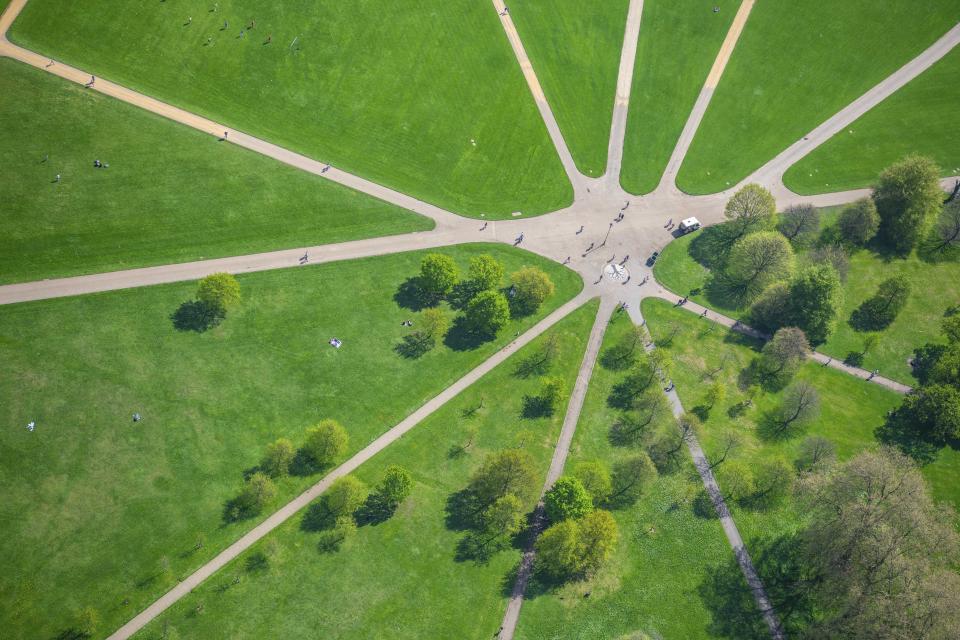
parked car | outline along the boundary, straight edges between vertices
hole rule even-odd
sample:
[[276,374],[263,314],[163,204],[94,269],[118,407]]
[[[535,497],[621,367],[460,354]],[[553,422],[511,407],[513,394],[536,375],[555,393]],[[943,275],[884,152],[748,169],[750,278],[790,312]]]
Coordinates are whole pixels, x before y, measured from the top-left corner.
[[647,267],[652,267],[656,261],[660,253],[659,251],[654,251],[651,255],[646,262]]
[[680,235],[687,235],[685,234],[698,230],[701,226],[701,224],[696,217],[691,217],[681,221],[678,228]]

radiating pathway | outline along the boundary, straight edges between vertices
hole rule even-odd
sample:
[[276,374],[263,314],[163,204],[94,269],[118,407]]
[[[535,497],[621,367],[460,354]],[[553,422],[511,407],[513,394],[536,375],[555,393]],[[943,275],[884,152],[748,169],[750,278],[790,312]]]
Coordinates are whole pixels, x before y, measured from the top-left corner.
[[[712,322],[720,324],[734,331],[763,340],[768,340],[770,336],[754,329],[735,319],[729,317],[689,300],[682,305],[677,304],[681,296],[667,290],[660,285],[648,292],[648,297],[656,297],[670,302],[689,312],[697,314]],[[880,375],[875,375],[870,371],[849,365],[826,354],[815,351],[811,353],[811,359],[831,368],[879,385],[897,393],[904,394],[911,392],[911,387]]]
[[[691,431],[686,436],[685,440],[701,480],[714,506],[727,539],[760,611],[774,639],[781,640],[785,637],[781,625],[732,516],[726,504],[709,462],[695,434]],[[670,402],[674,416],[678,419],[685,413],[675,386],[665,393]],[[639,307],[629,309],[631,317],[636,324],[645,325]],[[651,338],[648,349],[655,348]]]
[[533,570],[535,553],[532,545],[543,529],[546,522],[543,506],[543,496],[562,474],[577,425],[595,364],[611,314],[615,307],[615,302],[606,297],[601,304],[594,322],[574,387],[569,400],[562,428],[541,493],[540,499],[533,518],[533,531],[531,537],[531,546],[524,550],[517,576],[505,613],[498,640],[512,640],[523,602],[525,591]]
[[108,640],[126,640],[212,575],[320,496],[334,481],[350,473],[401,437],[527,344],[588,301],[590,296],[583,292],[556,310],[411,414],[398,424],[384,433],[348,460],[331,471],[321,480],[272,514],[262,522],[182,581],[111,635]]
[[614,108],[608,145],[608,155],[605,178],[608,186],[619,187],[630,99],[643,9],[643,0],[630,0],[619,67]]

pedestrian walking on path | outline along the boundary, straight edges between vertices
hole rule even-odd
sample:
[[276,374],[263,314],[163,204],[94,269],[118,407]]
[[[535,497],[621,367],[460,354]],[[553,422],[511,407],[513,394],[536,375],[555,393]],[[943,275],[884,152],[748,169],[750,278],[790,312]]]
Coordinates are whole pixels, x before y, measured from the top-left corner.
[[89,87],[93,87],[95,83],[95,76],[93,75],[91,75],[90,79],[86,86]]
[[584,225],[581,225],[579,229],[576,233],[576,235],[578,235],[582,233],[584,229]]
[[61,174],[57,173],[59,174],[56,174],[55,181],[53,182],[59,183],[61,180]]

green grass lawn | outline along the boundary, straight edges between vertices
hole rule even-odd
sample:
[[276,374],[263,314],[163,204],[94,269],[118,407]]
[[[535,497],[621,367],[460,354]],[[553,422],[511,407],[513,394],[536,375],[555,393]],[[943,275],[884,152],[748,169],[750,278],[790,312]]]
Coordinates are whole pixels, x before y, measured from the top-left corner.
[[741,180],[927,48],[956,23],[957,0],[929,0],[920,11],[911,0],[895,0],[879,5],[871,0],[850,0],[828,3],[817,0],[800,0],[790,3],[758,2],[753,10],[679,174],[678,185],[688,193],[718,192]]
[[[796,438],[769,440],[758,435],[757,422],[764,413],[776,407],[783,392],[761,392],[755,399],[754,406],[734,419],[727,411],[746,397],[738,386],[738,375],[758,353],[759,346],[757,342],[705,321],[662,300],[647,299],[642,302],[642,310],[655,339],[662,338],[671,324],[676,323],[682,328],[671,344],[661,345],[671,354],[674,364],[673,377],[685,408],[689,411],[703,403],[711,380],[705,377],[705,373],[714,369],[727,358],[724,368],[715,378],[724,382],[727,389],[726,401],[711,410],[698,436],[707,454],[717,455],[722,451],[721,439],[726,431],[733,430],[742,436],[744,444],[734,457],[754,461],[773,456],[781,456],[792,462],[796,459],[804,436],[824,436],[834,442],[840,460],[847,459],[865,448],[876,445],[874,430],[883,423],[887,411],[899,405],[902,396],[876,385],[813,362],[803,365],[795,379],[809,381],[819,390],[821,414]],[[937,499],[947,501],[960,509],[960,458],[955,451],[948,448],[941,451],[936,460],[922,469]],[[767,514],[742,510],[745,520],[742,524],[740,513],[736,514],[737,522],[746,538],[760,533]]]
[[[365,526],[336,554],[322,554],[317,550],[318,534],[302,530],[299,515],[263,540],[256,550],[269,556],[269,570],[252,574],[244,569],[251,552],[244,554],[139,634],[137,638],[161,638],[166,628],[189,638],[411,638],[489,638],[501,623],[512,570],[520,558],[518,549],[501,550],[486,564],[455,560],[457,543],[464,534],[445,526],[445,504],[450,495],[466,487],[470,476],[487,453],[521,445],[532,454],[542,475],[547,470],[563,418],[563,409],[551,417],[527,419],[520,418],[523,394],[537,394],[542,381],[536,376],[522,379],[513,375],[519,359],[537,351],[550,334],[546,334],[481,379],[405,437],[360,468],[355,475],[371,486],[376,483],[387,465],[398,464],[408,469],[416,480],[411,495],[392,518],[377,526]],[[550,330],[558,339],[559,351],[550,374],[563,378],[571,390],[598,306],[596,301],[586,304]],[[465,455],[451,457],[450,452],[468,439],[466,429],[476,427],[477,436]],[[481,404],[485,406],[470,418],[464,412]],[[223,591],[239,575],[241,582]],[[202,602],[204,610],[198,615],[195,608]]]
[[[908,361],[916,348],[926,343],[942,341],[940,325],[948,310],[960,301],[960,263],[947,261],[937,263],[924,260],[915,253],[904,259],[887,257],[869,249],[862,249],[850,256],[850,268],[844,288],[844,304],[834,330],[827,342],[816,347],[820,351],[838,359],[846,358],[851,352],[860,352],[864,345],[865,334],[854,329],[849,322],[852,313],[867,299],[874,295],[881,281],[901,274],[911,282],[911,297],[894,322],[881,333],[878,345],[866,353],[861,366],[869,370],[879,369],[883,375],[910,385],[915,384]],[[702,231],[678,239],[667,245],[655,267],[656,279],[672,291],[681,295],[705,287],[710,272],[690,255],[690,245]],[[745,318],[746,309],[731,308],[701,292],[690,297],[695,301],[732,317]],[[839,208],[822,209],[822,225],[826,229],[835,222]],[[801,263],[806,252],[800,251]]]
[[65,4],[54,0],[33,0],[27,5],[10,34],[17,43],[81,67],[96,74],[391,187],[467,215],[501,219],[518,210],[532,215],[566,206],[573,194],[492,5],[465,0],[325,3],[303,0],[274,4],[248,0],[221,0],[216,11],[208,0],[190,0],[123,7],[107,0]]
[[[218,143],[211,137],[5,58],[0,61],[0,125],[5,133],[5,144],[0,147],[0,201],[6,203],[0,222],[0,283],[57,277],[335,242],[433,228],[431,220],[232,145]],[[109,168],[93,168],[95,158],[109,164]]]
[[[582,288],[577,274],[525,252],[495,245],[466,245],[447,250],[464,268],[469,257],[488,252],[503,262],[509,273],[523,265],[539,265],[552,275],[558,290],[538,315],[511,322],[496,340],[465,351],[441,345],[418,360],[403,359],[393,350],[406,330],[400,322],[419,317],[393,300],[399,284],[417,272],[423,251],[239,276],[245,302],[218,327],[203,333],[176,331],[169,318],[179,305],[193,296],[196,284],[189,282],[0,307],[0,422],[9,426],[0,436],[0,476],[7,495],[0,510],[0,555],[5,562],[0,584],[0,621],[11,637],[51,637],[62,630],[73,610],[90,604],[99,610],[105,630],[114,628],[256,523],[252,520],[223,525],[223,505],[241,489],[244,471],[257,464],[267,444],[282,435],[302,444],[304,429],[325,417],[338,419],[351,434],[349,452],[356,452]],[[319,475],[293,477],[281,485],[277,505],[317,480]],[[326,344],[334,336],[344,341],[340,350]],[[199,536],[206,540],[201,551],[192,551]],[[33,434],[23,428],[31,420],[38,424]],[[134,411],[144,416],[140,424],[130,421]]]
[[[711,4],[695,0],[645,0],[631,94],[622,170],[620,180],[623,188],[632,193],[642,194],[651,192],[657,185],[739,5],[738,0],[717,0]],[[712,6],[720,6],[721,12],[713,13]]]
[[858,188],[871,184],[883,168],[911,153],[919,153],[932,158],[940,165],[944,176],[960,175],[960,152],[945,133],[952,128],[957,105],[960,101],[960,51],[954,50],[927,71],[881,103],[788,170],[784,177],[785,184],[797,193],[813,193]]
[[568,146],[579,170],[586,175],[597,177],[604,174],[607,158],[608,142],[615,96],[618,70],[629,0],[611,0],[595,3],[584,3],[577,0],[519,0],[510,4],[510,14],[516,26]]
[[[705,578],[707,568],[717,565],[732,556],[718,521],[695,517],[687,498],[698,483],[691,463],[683,471],[659,478],[637,505],[613,512],[620,529],[621,538],[610,564],[589,582],[574,583],[528,600],[522,609],[516,637],[526,640],[558,639],[629,638],[631,633],[642,631],[654,638],[685,639],[711,637],[708,628],[710,617],[698,595],[698,586]],[[567,465],[568,469],[583,461],[600,460],[610,465],[632,453],[631,449],[611,446],[608,435],[617,413],[606,404],[611,388],[626,374],[605,370],[598,365],[593,374]],[[627,314],[614,314],[604,339],[604,348],[615,345],[631,325]]]

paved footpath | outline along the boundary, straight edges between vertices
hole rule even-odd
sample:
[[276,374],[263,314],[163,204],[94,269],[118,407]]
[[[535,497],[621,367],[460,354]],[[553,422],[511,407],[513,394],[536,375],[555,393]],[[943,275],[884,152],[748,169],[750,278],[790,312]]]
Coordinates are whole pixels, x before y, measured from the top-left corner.
[[362,464],[393,443],[513,354],[588,301],[591,295],[582,293],[546,317],[529,330],[437,395],[398,424],[384,433],[348,460],[330,472],[320,481],[282,507],[189,576],[111,635],[108,640],[126,640],[224,566],[319,497],[334,481],[352,472]]
[[662,176],[657,191],[678,192],[675,182],[683,161],[690,147],[734,49],[742,33],[756,0],[743,0],[732,22],[724,41],[678,140]]
[[532,545],[543,530],[546,520],[543,510],[543,496],[562,474],[578,422],[588,387],[605,332],[616,304],[611,298],[604,298],[599,308],[588,342],[574,388],[570,397],[562,428],[541,493],[540,499],[533,518],[531,545],[523,553],[517,576],[498,636],[498,640],[512,640],[523,602],[526,588],[533,571],[533,564],[535,553]]
[[608,187],[619,185],[630,100],[643,8],[643,0],[630,0],[628,11],[619,67],[614,107],[608,146],[608,154],[605,177]]
[[[831,368],[835,369],[881,386],[898,393],[905,394],[911,392],[911,387],[885,377],[873,373],[864,369],[848,365],[825,354],[815,351],[811,355],[811,359]],[[738,332],[762,340],[768,340],[770,336],[748,326],[737,320],[716,312],[689,300],[680,308],[698,315],[706,314],[703,318]],[[680,296],[665,289],[657,283],[657,289],[651,291],[649,297],[656,297],[669,301],[676,306]]]

